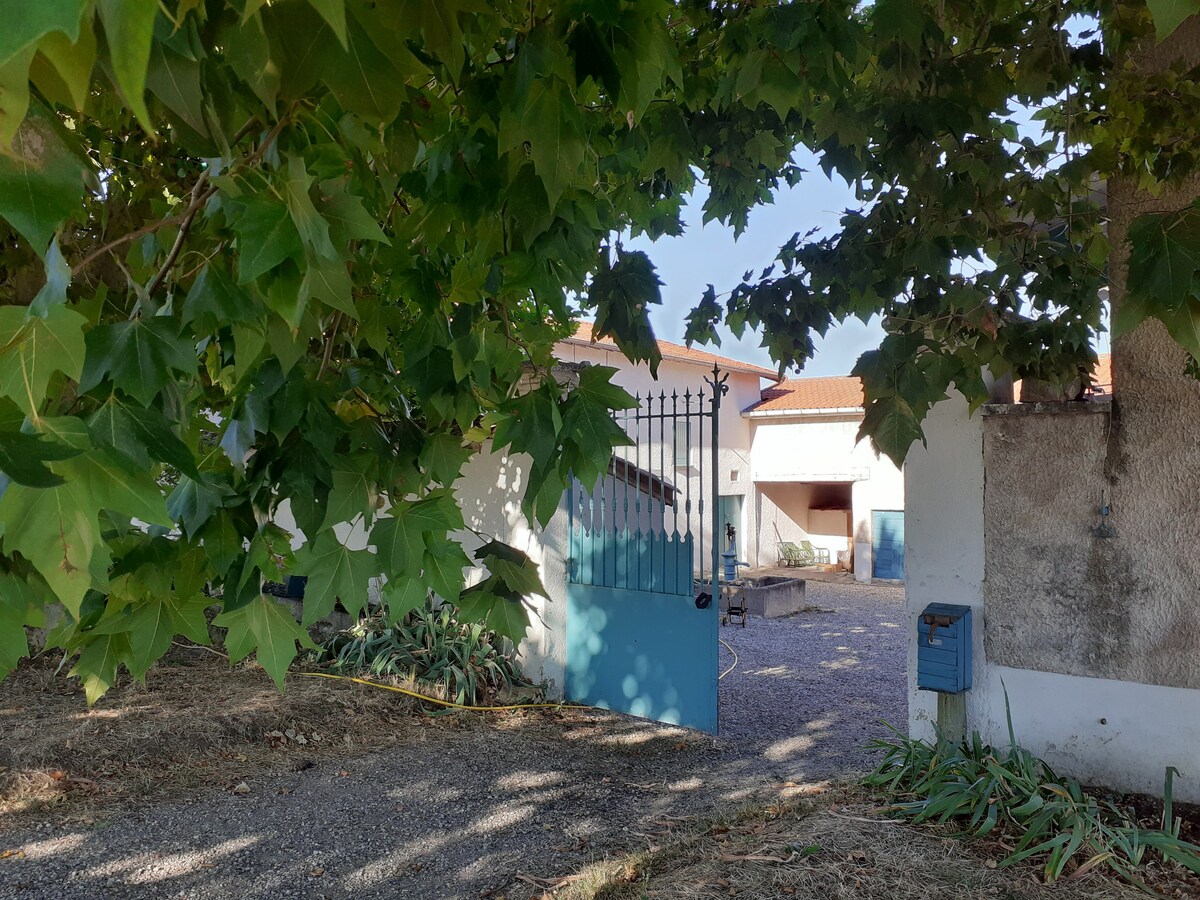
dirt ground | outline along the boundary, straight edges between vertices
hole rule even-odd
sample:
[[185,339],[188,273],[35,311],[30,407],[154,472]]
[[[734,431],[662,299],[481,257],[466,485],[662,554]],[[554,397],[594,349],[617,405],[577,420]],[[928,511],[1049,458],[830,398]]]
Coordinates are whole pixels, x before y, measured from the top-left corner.
[[175,649],[142,686],[125,679],[89,711],[76,681],[55,674],[53,662],[31,663],[0,685],[0,896],[73,900],[175,896],[211,900],[301,898],[469,898],[481,900],[752,897],[979,898],[1113,900],[1134,896],[1121,885],[1095,877],[1044,888],[1034,869],[996,870],[1004,848],[961,842],[882,820],[869,801],[847,788],[819,786],[870,764],[861,747],[903,697],[902,642],[890,594],[831,586],[817,613],[721,631],[740,654],[739,670],[722,683],[722,738],[599,711],[555,710],[425,716],[410,699],[383,690],[292,676],[283,695],[253,662],[235,667],[204,649]]
[[873,802],[849,785],[826,787],[797,787],[783,791],[780,801],[701,823],[662,822],[650,849],[555,880],[540,882],[545,900],[701,900],[705,898],[820,898],[828,900],[944,900],[955,897],[981,900],[1126,900],[1147,895],[1096,873],[1050,885],[1041,884],[1035,867],[1000,868],[998,864],[1008,852],[999,843],[965,842],[881,818]]
[[399,695],[359,686],[298,677],[289,678],[288,691],[282,695],[254,662],[230,667],[227,660],[201,648],[176,648],[150,672],[145,687],[126,677],[91,709],[86,707],[80,682],[55,674],[56,660],[43,659],[27,664],[0,684],[0,832],[34,823],[85,824],[112,811],[158,800],[185,798],[211,788],[231,790],[257,773],[304,768],[330,757],[353,756],[412,740],[419,731],[464,728],[479,717],[429,717],[416,714],[417,702]]

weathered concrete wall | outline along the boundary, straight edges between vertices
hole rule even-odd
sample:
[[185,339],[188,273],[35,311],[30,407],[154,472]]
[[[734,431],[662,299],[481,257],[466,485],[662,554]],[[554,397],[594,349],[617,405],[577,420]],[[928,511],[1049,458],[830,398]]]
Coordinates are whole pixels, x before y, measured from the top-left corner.
[[[909,729],[914,736],[932,738],[937,694],[916,689],[916,619],[931,602],[969,604],[975,611],[973,688],[966,694],[968,727],[996,746],[1008,746],[1007,713],[1011,711],[1017,742],[1061,771],[1088,782],[1152,794],[1162,790],[1165,767],[1177,766],[1176,798],[1200,802],[1200,691],[1000,665],[991,653],[1012,649],[1005,632],[1024,608],[1035,609],[1024,586],[1014,584],[1004,597],[992,581],[998,545],[991,537],[985,544],[985,507],[991,515],[994,503],[1002,502],[1032,522],[1045,541],[1066,545],[1065,554],[1076,545],[1047,525],[1060,507],[1071,511],[1062,520],[1076,523],[1075,512],[1092,506],[1088,493],[1070,484],[1057,484],[1046,472],[1059,470],[1063,453],[1070,463],[1070,447],[1048,432],[1057,425],[1084,436],[1107,418],[1105,414],[1029,418],[1024,427],[968,415],[965,402],[958,396],[935,407],[925,425],[928,447],[913,446],[905,468],[908,502],[906,527]],[[1042,495],[1031,492],[1019,500],[1003,495],[991,469],[984,468],[985,429],[1006,433],[1019,426],[1043,434],[1046,452],[1027,461],[1027,471],[1035,471]],[[1036,549],[1028,542],[1029,557],[1014,563],[1037,570]],[[1068,602],[1058,611],[1069,617]],[[1002,445],[993,441],[994,454]]]
[[[993,660],[1002,665],[1200,690],[1200,383],[1184,373],[1185,354],[1155,319],[1113,342],[1114,402],[1112,416],[994,416],[986,420],[987,505],[986,532],[988,551],[985,599],[989,612],[988,648]],[[1127,295],[1128,229],[1137,216],[1183,208],[1200,195],[1200,179],[1155,197],[1138,191],[1125,179],[1109,181],[1110,299],[1117,308]],[[1200,63],[1200,19],[1192,18],[1164,43],[1137,51],[1132,58],[1144,71],[1159,70],[1178,57],[1192,67]],[[1103,489],[1110,499],[1117,536],[1107,540],[1092,535]]]
[[1048,672],[1149,682],[1145,662],[1153,656],[1159,636],[1153,624],[1155,603],[1138,601],[1134,573],[1140,562],[1128,541],[1137,537],[1123,528],[1114,539],[1096,537],[1102,491],[1112,491],[1104,472],[1112,419],[1107,402],[1053,405],[1049,411],[1030,414],[1027,406],[1001,407],[983,417],[984,459],[987,473],[984,517],[986,546],[984,596],[987,612],[986,646],[989,659],[996,664]]

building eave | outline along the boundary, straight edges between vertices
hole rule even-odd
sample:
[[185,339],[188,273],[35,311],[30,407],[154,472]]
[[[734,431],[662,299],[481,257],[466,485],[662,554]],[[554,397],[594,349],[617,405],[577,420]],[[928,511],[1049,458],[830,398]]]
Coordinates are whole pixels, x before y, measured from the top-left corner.
[[743,418],[753,419],[762,418],[808,418],[820,416],[846,416],[853,415],[860,416],[864,414],[864,407],[815,408],[775,410],[756,410],[752,407],[745,410],[741,413]]

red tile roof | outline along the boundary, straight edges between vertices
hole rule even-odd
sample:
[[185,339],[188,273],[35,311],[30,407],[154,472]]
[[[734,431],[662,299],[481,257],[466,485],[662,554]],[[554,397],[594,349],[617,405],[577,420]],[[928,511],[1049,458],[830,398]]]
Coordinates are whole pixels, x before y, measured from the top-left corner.
[[[778,382],[780,377],[775,370],[721,356],[660,339],[657,344],[664,359],[688,363],[699,364],[711,368],[714,364],[725,370],[749,373]],[[564,343],[579,345],[595,345],[615,349],[615,343],[610,337],[594,338],[592,322],[580,322],[573,337],[565,339]]]
[[[865,402],[860,378],[851,376],[832,376],[789,379],[761,391],[761,401],[744,410],[748,413],[802,411],[841,409],[861,409]],[[1093,375],[1092,390],[1102,396],[1113,393],[1111,354],[1100,354]],[[1017,392],[1015,396],[1019,396],[1019,382],[1017,382]]]
[[829,409],[862,409],[864,401],[861,379],[852,376],[832,376],[789,379],[762,391],[760,402],[748,408],[747,413],[797,411]]

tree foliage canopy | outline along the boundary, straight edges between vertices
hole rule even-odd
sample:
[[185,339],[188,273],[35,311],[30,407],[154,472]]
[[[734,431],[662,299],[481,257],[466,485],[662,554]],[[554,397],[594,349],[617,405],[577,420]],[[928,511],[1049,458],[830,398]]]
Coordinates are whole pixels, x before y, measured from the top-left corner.
[[[306,636],[260,589],[284,571],[309,575],[304,623],[324,616],[338,598],[354,612],[372,578],[384,575],[387,612],[402,616],[432,590],[514,639],[528,623],[520,598],[542,589],[525,554],[488,537],[469,559],[454,484],[484,440],[531,458],[523,505],[529,518],[548,521],[570,476],[596,477],[623,436],[609,413],[631,403],[603,368],[585,371],[574,388],[555,381],[551,349],[583,311],[633,359],[658,363],[647,311],[660,287],[649,257],[622,247],[615,235],[678,235],[684,198],[699,180],[709,188],[704,215],[744,229],[751,210],[802,177],[792,151],[807,145],[861,197],[834,235],[797,235],[763,272],[722,295],[710,288],[689,319],[688,339],[711,340],[717,322],[760,329],[780,366],[803,365],[814,334],[849,316],[885,315],[888,338],[858,364],[870,402],[865,429],[898,460],[951,382],[978,403],[981,365],[1051,378],[1086,366],[1097,329],[1107,248],[1096,176],[1134,171],[1150,185],[1187,175],[1200,151],[1192,117],[1159,115],[1164,104],[1200,98],[1189,72],[1145,80],[1116,65],[1122,43],[1148,38],[1156,22],[1144,7],[1044,0],[746,3],[652,0],[18,0],[0,40],[0,672],[27,653],[24,630],[54,604],[66,610],[50,641],[70,653],[92,699],[111,685],[121,664],[140,678],[178,635],[206,642],[205,609],[218,595],[231,658],[254,652],[278,681]],[[1200,356],[1195,274],[1200,264],[1200,212],[1143,222],[1134,262],[1149,274],[1131,317],[1161,317],[1193,355]],[[1044,135],[1019,127],[1020,109],[1036,110]],[[1103,23],[1090,35],[1069,24],[1076,12]],[[488,576],[464,591],[464,569],[475,564]],[[274,524],[286,504],[300,534]],[[1163,30],[1181,4],[1158,3]]]

